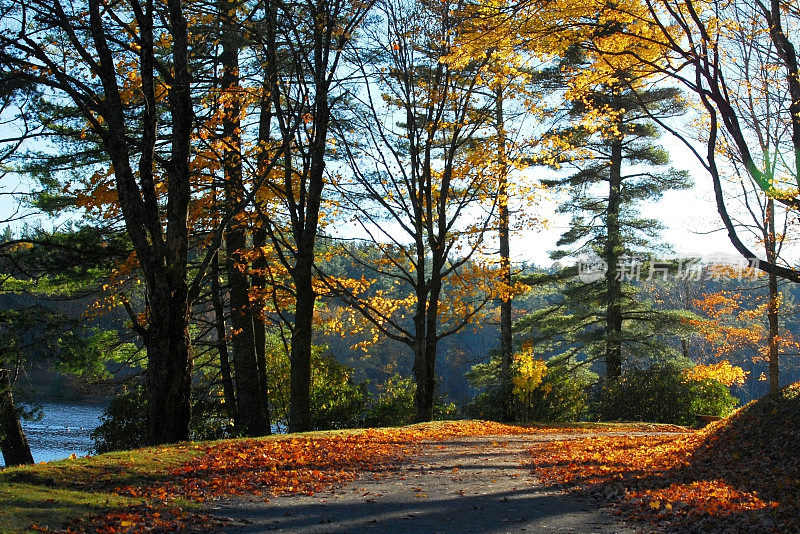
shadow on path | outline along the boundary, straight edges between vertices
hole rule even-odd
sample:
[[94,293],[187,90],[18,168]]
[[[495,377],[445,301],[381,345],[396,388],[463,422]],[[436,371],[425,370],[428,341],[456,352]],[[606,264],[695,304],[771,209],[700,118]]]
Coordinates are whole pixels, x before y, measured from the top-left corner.
[[[579,498],[562,494],[537,484],[526,467],[525,449],[538,437],[518,435],[457,439],[443,443],[429,443],[407,463],[379,476],[365,472],[358,480],[309,496],[294,495],[274,498],[269,502],[252,498],[238,498],[211,504],[208,508],[214,515],[230,518],[233,522],[222,531],[242,534],[275,531],[306,533],[323,533],[328,532],[435,533],[568,532],[628,533],[634,531],[617,523],[611,514]],[[580,436],[562,436],[567,439]]]

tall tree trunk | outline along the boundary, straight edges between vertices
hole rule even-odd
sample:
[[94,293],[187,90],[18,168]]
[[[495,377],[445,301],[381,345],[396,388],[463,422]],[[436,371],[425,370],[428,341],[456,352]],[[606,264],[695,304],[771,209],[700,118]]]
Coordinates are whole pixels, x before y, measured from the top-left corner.
[[[240,221],[233,221],[226,233],[226,269],[228,278],[231,324],[233,328],[232,344],[235,376],[237,407],[242,433],[251,436],[267,435],[270,431],[265,399],[266,387],[261,381],[257,363],[252,313],[249,297],[250,283],[245,264],[238,260],[248,245],[245,225]],[[236,9],[236,3],[224,0],[221,2],[222,22],[222,46],[221,61],[223,69],[221,84],[227,98],[223,101],[224,113],[222,133],[224,143],[223,156],[223,168],[225,180],[225,189],[229,210],[241,202],[245,195],[241,157],[241,123],[240,116],[242,107],[239,68],[240,35],[238,25],[230,20],[230,12]]]
[[270,433],[269,416],[266,407],[266,388],[260,379],[261,375],[258,366],[255,343],[255,334],[249,299],[249,285],[247,275],[241,271],[234,258],[246,245],[242,231],[235,231],[227,234],[226,247],[228,255],[227,266],[229,289],[231,324],[233,329],[232,342],[235,382],[235,390],[238,418],[243,433],[250,436],[260,436]]
[[313,287],[313,273],[315,258],[315,246],[322,192],[324,183],[325,151],[328,122],[327,90],[323,109],[317,101],[318,112],[315,118],[318,125],[311,153],[311,168],[309,174],[309,185],[305,215],[305,224],[294,233],[297,246],[295,257],[295,264],[291,271],[295,292],[295,315],[291,339],[290,358],[290,391],[289,432],[298,432],[311,430],[311,411],[310,398],[314,308],[317,295]]
[[[171,54],[174,67],[173,83],[168,93],[171,121],[171,153],[168,167],[169,179],[167,183],[166,226],[163,257],[158,259],[160,265],[151,267],[152,276],[148,289],[150,309],[145,343],[148,353],[149,432],[151,445],[188,440],[191,415],[192,358],[189,331],[190,302],[188,278],[188,217],[191,192],[191,144],[194,116],[191,94],[191,71],[189,63],[189,44],[188,25],[181,0],[167,0],[173,45]],[[160,231],[161,223],[157,217],[149,222]],[[140,175],[146,169],[140,164]],[[137,247],[138,254],[145,247]]]
[[[768,341],[769,391],[770,395],[776,395],[780,391],[779,368],[779,349],[778,345],[779,335],[779,301],[780,297],[778,285],[778,278],[775,272],[768,272],[769,301],[768,310]],[[765,244],[767,261],[774,264],[777,260],[774,207],[774,200],[770,197],[767,201],[766,216],[766,229]]]
[[780,392],[778,336],[779,334],[779,314],[778,307],[779,297],[777,275],[773,272],[768,273],[769,283],[769,295],[770,300],[768,310],[769,334],[769,354],[768,358],[769,374],[769,392],[772,396]]
[[[416,221],[416,231],[415,240],[417,261],[416,266],[416,309],[413,319],[414,329],[413,342],[411,346],[414,356],[412,371],[414,375],[416,388],[414,400],[415,406],[414,422],[422,422],[429,421],[432,417],[432,404],[433,392],[430,384],[432,380],[427,361],[427,354],[426,350],[428,321],[427,317],[429,288],[426,278],[426,270],[427,258],[423,241],[424,230],[421,217],[417,216]],[[416,205],[421,207],[422,203],[418,200]],[[426,408],[431,405],[431,409]]]
[[[271,433],[271,423],[268,400],[269,400],[267,388],[268,381],[267,374],[266,351],[266,327],[263,316],[265,305],[264,298],[251,299],[251,313],[253,324],[256,361],[260,382],[265,391],[262,396],[263,408],[267,418],[268,434]],[[253,264],[253,273],[252,278],[253,286],[263,292],[267,282],[264,273],[267,267],[262,249],[266,244],[267,232],[261,224],[253,232],[253,246],[259,254]]]
[[294,327],[291,338],[290,359],[290,389],[289,432],[296,432],[311,430],[311,409],[310,398],[311,376],[311,356],[312,350],[314,307],[316,295],[313,289],[312,280],[313,250],[297,257],[293,275],[296,294],[296,307],[294,321]]
[[9,378],[9,370],[0,368],[0,446],[6,467],[34,463],[30,448],[20,423],[18,413],[15,406]]
[[211,297],[215,315],[215,328],[217,339],[217,345],[220,364],[220,371],[223,389],[223,395],[227,416],[234,421],[234,427],[240,427],[234,386],[228,350],[226,325],[220,285],[220,274],[218,254],[212,260],[210,265],[211,287]]
[[603,258],[608,266],[605,279],[606,283],[606,352],[605,356],[606,370],[606,379],[613,380],[621,377],[622,367],[622,355],[621,344],[623,319],[622,315],[621,296],[622,281],[617,269],[622,250],[622,242],[619,219],[620,215],[621,189],[622,143],[621,137],[615,137],[611,144],[611,154],[609,174],[609,194],[606,214],[607,240]]
[[[258,155],[258,176],[263,176],[268,172],[267,168],[270,157],[268,148],[272,143],[272,134],[273,110],[279,108],[275,102],[279,100],[276,47],[276,7],[272,0],[264,0],[265,16],[265,30],[267,53],[260,105],[258,138],[261,149]],[[269,405],[269,397],[266,356],[266,327],[264,313],[266,303],[264,298],[260,297],[251,303],[253,313],[254,339],[259,377],[265,389],[264,401],[267,417],[270,418]],[[253,266],[252,282],[263,294],[267,286],[267,263],[264,253],[264,248],[268,242],[267,221],[257,220],[253,233],[253,246],[257,253],[257,258]],[[272,420],[268,419],[270,434]]]
[[[155,160],[154,155],[158,132],[158,117],[154,77],[153,0],[145,2],[143,17],[137,17],[142,30],[139,41],[141,63],[142,95],[145,101],[139,146],[131,146],[132,136],[128,134],[128,122],[118,83],[117,63],[109,43],[101,2],[90,0],[87,4],[93,44],[97,54],[97,73],[103,88],[103,121],[106,129],[95,124],[114,169],[116,191],[126,228],[143,271],[147,290],[147,323],[141,325],[132,313],[135,330],[142,335],[147,352],[148,419],[149,441],[154,444],[187,440],[189,435],[192,361],[188,329],[190,302],[187,274],[188,254],[188,215],[191,192],[191,135],[194,123],[189,56],[188,24],[180,0],[166,0],[167,16],[172,45],[170,54],[173,66],[173,76],[167,95],[170,118],[170,159],[164,167],[168,176],[165,209],[159,203],[154,174]],[[138,174],[132,169],[131,156],[140,152]]]
[[434,372],[435,362],[430,356],[427,336],[417,340],[414,346],[414,359],[413,370],[416,386],[414,401],[415,403],[415,411],[414,422],[427,422],[432,420],[433,416],[433,406],[435,386],[435,377]]
[[503,96],[502,88],[498,85],[496,92],[496,121],[498,152],[499,237],[500,275],[501,282],[504,286],[504,292],[501,296],[500,315],[501,399],[502,420],[510,423],[514,419],[512,385],[513,343],[512,322],[512,298],[510,292],[512,280],[510,257],[510,221],[508,203],[508,169],[506,147],[506,137],[504,127]]
[[242,266],[235,260],[247,244],[242,228],[234,228],[226,234],[227,268],[230,305],[231,324],[234,331],[231,342],[233,354],[237,407],[242,433],[251,436],[261,436],[269,433],[269,419],[265,409],[266,388],[260,379],[256,353],[254,328],[249,299],[249,282],[247,274],[242,271]]
[[303,212],[294,228],[294,238],[296,246],[295,261],[291,274],[295,287],[295,313],[290,352],[290,401],[289,432],[307,431],[311,429],[311,414],[310,397],[314,307],[316,296],[313,286],[313,272],[315,260],[315,247],[324,182],[326,159],[327,135],[330,124],[331,112],[329,98],[329,38],[326,33],[336,21],[329,19],[324,3],[320,2],[316,6],[320,11],[315,12],[314,20],[318,20],[318,29],[314,33],[313,66],[314,88],[313,117],[313,135],[309,152],[308,188],[304,206],[299,207]]
[[189,318],[189,309],[184,284],[184,295],[178,293],[170,295],[169,286],[149,292],[150,312],[152,319],[144,337],[148,358],[147,378],[149,443],[153,445],[189,440],[189,428],[191,417],[191,388],[192,364],[190,338],[188,330]]
[[440,271],[434,258],[428,293],[427,304],[424,315],[424,334],[418,341],[420,346],[416,352],[413,368],[417,387],[415,395],[415,406],[416,410],[415,417],[416,422],[432,421],[436,384],[435,365],[438,346],[438,308],[442,285],[441,277],[436,275]]

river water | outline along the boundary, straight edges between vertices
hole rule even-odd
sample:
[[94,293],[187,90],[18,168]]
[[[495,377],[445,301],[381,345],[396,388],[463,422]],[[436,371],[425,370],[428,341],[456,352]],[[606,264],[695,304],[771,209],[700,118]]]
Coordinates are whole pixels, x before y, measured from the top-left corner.
[[[42,419],[38,421],[23,421],[22,425],[30,446],[34,462],[58,460],[67,458],[74,454],[81,456],[89,454],[93,443],[90,434],[99,424],[104,407],[91,405],[55,404],[42,404]],[[0,456],[0,466],[4,465]]]

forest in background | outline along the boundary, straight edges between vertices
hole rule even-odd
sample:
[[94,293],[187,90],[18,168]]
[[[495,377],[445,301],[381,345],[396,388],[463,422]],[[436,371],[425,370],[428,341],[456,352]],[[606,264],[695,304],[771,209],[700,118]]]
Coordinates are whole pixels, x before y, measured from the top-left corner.
[[[144,371],[136,359],[107,367],[113,377],[99,382],[79,380],[61,366],[62,355],[58,345],[43,351],[35,329],[22,335],[22,347],[32,347],[26,358],[28,366],[20,380],[21,399],[34,405],[42,401],[57,401],[106,403],[119,384]],[[482,388],[471,384],[466,376],[473,366],[486,362],[496,353],[500,317],[496,314],[461,331],[443,344],[437,375],[440,381],[438,387],[443,400],[463,410]],[[384,339],[366,350],[352,348],[359,342],[367,341],[364,336],[356,338],[320,333],[315,341],[316,345],[326,348],[325,353],[352,370],[352,380],[356,383],[368,382],[370,392],[377,393],[377,387],[395,374],[411,377],[413,360],[401,347]],[[691,311],[703,316],[702,295],[725,292],[739,296],[738,311],[744,314],[759,311],[758,306],[767,300],[767,289],[763,281],[742,282],[726,277],[713,278],[707,273],[707,280],[687,282],[672,280],[641,284],[642,298],[659,299],[668,294],[671,298],[665,302],[671,309]],[[748,373],[745,383],[734,387],[732,392],[742,404],[761,397],[768,391],[768,364],[759,351],[759,337],[753,344],[737,343],[734,337],[725,349],[725,358]],[[685,338],[672,338],[673,349],[696,363],[715,363],[719,358],[717,345],[698,332],[693,332]],[[797,313],[795,304],[800,296],[795,284],[782,287],[786,335],[796,339],[800,336],[800,330],[794,319]],[[516,314],[520,316],[544,308],[548,292],[532,292],[515,301]],[[782,367],[782,383],[794,383],[800,378],[796,354],[787,352]],[[103,316],[96,325],[103,330],[124,332],[124,316],[119,313]],[[4,308],[18,309],[35,305],[36,298],[5,295]],[[80,318],[88,304],[70,303],[60,306],[62,313]],[[766,327],[757,315],[754,321],[742,321],[739,327],[763,335]],[[521,268],[520,274],[552,274],[556,269]],[[557,354],[543,351],[542,357],[547,359]],[[688,303],[684,301],[687,291],[694,296]],[[331,308],[343,306],[340,302],[331,302]],[[641,366],[650,365],[650,361],[635,362]],[[602,372],[602,365],[599,361],[594,367]]]

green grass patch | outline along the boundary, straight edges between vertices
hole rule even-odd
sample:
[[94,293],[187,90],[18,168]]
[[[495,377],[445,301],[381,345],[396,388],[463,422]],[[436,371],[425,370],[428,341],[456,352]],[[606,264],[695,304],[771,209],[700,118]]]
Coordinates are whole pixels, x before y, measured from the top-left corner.
[[[203,452],[193,444],[146,448],[132,451],[109,453],[95,456],[3,469],[0,474],[0,532],[29,532],[31,525],[53,528],[61,528],[67,523],[88,514],[97,514],[113,508],[140,504],[141,500],[113,495],[113,489],[128,486],[134,487],[156,483],[167,478],[171,469],[175,468]],[[185,506],[190,503],[181,502],[176,505]]]
[[31,530],[32,525],[56,529],[63,527],[69,521],[90,514],[96,514],[111,508],[135,504],[137,500],[104,493],[46,487],[41,485],[22,483],[1,483],[0,488],[0,532],[27,532]]

